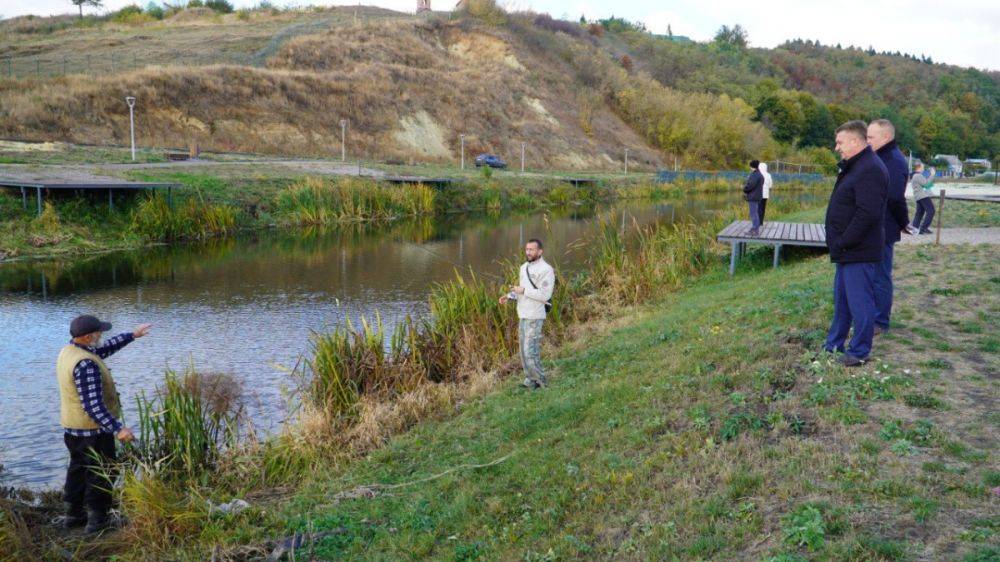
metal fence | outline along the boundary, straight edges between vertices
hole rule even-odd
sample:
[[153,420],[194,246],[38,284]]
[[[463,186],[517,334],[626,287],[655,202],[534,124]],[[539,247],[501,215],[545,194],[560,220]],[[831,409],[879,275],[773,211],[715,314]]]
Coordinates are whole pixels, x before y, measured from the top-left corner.
[[[727,181],[744,181],[749,173],[741,171],[720,171],[716,172],[706,171],[678,171],[662,170],[657,173],[657,180],[666,183],[679,179],[686,180],[698,180],[719,179]],[[777,182],[791,182],[816,183],[826,180],[824,175],[815,173],[771,172],[772,179]]]

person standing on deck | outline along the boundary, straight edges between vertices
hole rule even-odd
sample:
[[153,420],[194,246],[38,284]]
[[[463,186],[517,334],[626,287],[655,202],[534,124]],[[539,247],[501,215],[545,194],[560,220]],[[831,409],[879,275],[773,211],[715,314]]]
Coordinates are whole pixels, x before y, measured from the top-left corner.
[[64,442],[70,454],[64,491],[67,513],[64,524],[67,528],[86,526],[85,532],[91,535],[112,527],[108,512],[112,504],[113,470],[111,466],[116,458],[115,438],[125,443],[134,440],[133,432],[121,422],[122,410],[114,379],[103,360],[135,340],[148,334],[151,324],[143,324],[130,333],[121,333],[102,344],[102,335],[113,327],[91,315],[81,315],[70,323],[71,340],[61,351],[56,362],[56,372],[60,398],[60,415],[64,433]]
[[760,210],[760,206],[763,196],[764,178],[759,169],[759,160],[751,160],[749,164],[753,171],[749,175],[743,188],[744,195],[749,205],[749,212],[752,228],[748,234],[751,236],[758,236],[762,218],[762,214]]
[[760,224],[763,226],[766,209],[766,207],[769,197],[770,190],[773,184],[773,180],[766,163],[760,161],[758,169],[763,178],[762,193],[762,198],[759,207]]
[[555,286],[555,271],[543,258],[543,243],[534,237],[525,244],[526,261],[519,269],[519,285],[513,287],[508,294],[499,298],[501,306],[510,301],[516,301],[519,320],[519,350],[525,377],[522,385],[527,388],[536,389],[546,386],[546,378],[541,364],[540,351],[543,325],[547,313],[551,306],[550,300]]
[[[884,225],[889,176],[886,166],[867,143],[867,125],[862,121],[848,121],[836,129],[836,149],[843,158],[838,164],[840,170],[828,204],[825,220],[826,241],[835,270],[833,293],[834,313],[824,348],[828,352],[842,352],[839,362],[846,366],[863,365],[871,352],[876,314],[874,281],[876,267],[881,263],[885,240]],[[853,334],[848,349],[844,346],[853,324]]]
[[901,240],[901,233],[909,234],[909,220],[905,192],[909,167],[906,158],[897,146],[895,139],[895,128],[889,120],[879,119],[870,122],[867,129],[867,142],[885,165],[889,177],[889,181],[884,221],[885,241],[882,260],[876,269],[875,280],[875,298],[877,311],[875,321],[875,335],[889,331],[893,294],[893,268],[894,244]]

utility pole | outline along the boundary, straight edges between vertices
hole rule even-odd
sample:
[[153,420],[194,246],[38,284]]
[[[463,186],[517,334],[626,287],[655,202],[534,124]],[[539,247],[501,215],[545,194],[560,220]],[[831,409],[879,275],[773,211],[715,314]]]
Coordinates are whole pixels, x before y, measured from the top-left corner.
[[127,96],[125,99],[130,111],[130,125],[131,147],[131,158],[133,162],[136,158],[135,153],[135,142],[134,119],[134,107],[136,102],[136,98],[132,96]]
[[526,143],[522,141],[521,146],[521,170],[520,168],[521,173],[524,173],[525,169],[525,151]]
[[346,133],[347,119],[341,119],[340,122],[341,129],[342,153],[341,158],[342,162],[346,161]]
[[460,169],[463,170],[465,169],[465,154],[464,150],[465,138],[465,133],[460,134],[461,156],[461,160]]

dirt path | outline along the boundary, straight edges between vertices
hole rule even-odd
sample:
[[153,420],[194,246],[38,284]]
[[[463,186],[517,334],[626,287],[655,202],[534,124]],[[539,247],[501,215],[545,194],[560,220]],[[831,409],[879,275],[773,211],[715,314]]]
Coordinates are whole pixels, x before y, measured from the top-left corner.
[[[988,227],[986,228],[946,228],[942,229],[940,238],[941,244],[1000,244],[1000,227]],[[920,244],[934,244],[937,237],[936,233],[928,235],[920,235],[904,236],[899,244],[911,245]]]
[[202,160],[128,164],[107,164],[39,165],[11,164],[0,165],[0,177],[21,181],[56,182],[88,182],[121,181],[122,177],[114,177],[131,170],[156,169],[160,170],[173,169],[184,171],[194,168],[203,168],[207,170],[214,168],[246,167],[247,169],[284,167],[293,173],[341,176],[362,175],[374,177],[384,177],[387,172],[346,162],[319,160],[273,160],[224,161]]

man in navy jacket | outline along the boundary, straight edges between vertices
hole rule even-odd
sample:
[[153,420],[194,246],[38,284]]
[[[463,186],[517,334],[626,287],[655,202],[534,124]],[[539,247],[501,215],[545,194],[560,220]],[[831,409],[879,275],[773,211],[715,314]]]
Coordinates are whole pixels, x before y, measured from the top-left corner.
[[759,228],[762,222],[760,210],[760,206],[763,199],[763,194],[764,178],[759,169],[759,161],[755,159],[749,163],[752,170],[745,183],[743,189],[745,197],[749,205],[749,211],[752,227],[749,233],[752,237],[759,235]]
[[[862,121],[849,121],[836,129],[836,149],[843,158],[838,164],[840,170],[827,209],[825,221],[826,239],[831,261],[835,264],[834,293],[834,315],[824,348],[830,352],[845,352],[839,361],[846,366],[862,365],[870,354],[876,316],[874,286],[877,265],[881,263],[885,242],[884,226],[889,176],[885,165],[867,144],[867,125]],[[845,344],[852,324],[854,331],[847,350]]]
[[876,119],[869,124],[867,130],[867,141],[887,168],[889,180],[885,218],[885,243],[882,262],[876,267],[875,282],[875,298],[876,306],[875,335],[888,331],[893,298],[893,283],[892,278],[893,266],[894,244],[901,239],[901,233],[909,234],[908,227],[909,221],[905,193],[909,169],[907,160],[895,143],[895,128],[888,119]]

